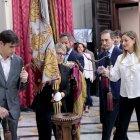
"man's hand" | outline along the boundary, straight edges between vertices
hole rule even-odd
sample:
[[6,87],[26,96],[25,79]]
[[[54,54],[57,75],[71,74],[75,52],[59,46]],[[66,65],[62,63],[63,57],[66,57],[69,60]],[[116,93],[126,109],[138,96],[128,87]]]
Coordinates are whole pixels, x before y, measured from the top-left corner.
[[56,92],[58,93],[55,93],[54,97],[53,97],[56,102],[60,101],[62,99],[62,95],[61,92]]
[[24,67],[22,67],[22,70],[20,74],[21,82],[25,83],[26,81],[27,83],[28,75],[28,74]]
[[2,119],[8,116],[9,116],[9,114],[8,110],[2,107],[0,107],[0,118]]

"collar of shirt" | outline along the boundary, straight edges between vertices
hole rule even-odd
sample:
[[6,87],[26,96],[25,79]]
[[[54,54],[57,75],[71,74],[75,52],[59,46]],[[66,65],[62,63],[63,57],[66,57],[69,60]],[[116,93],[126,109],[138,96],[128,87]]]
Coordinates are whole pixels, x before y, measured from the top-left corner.
[[[0,61],[4,60],[4,59],[0,53]],[[12,56],[9,57],[5,60],[12,59],[13,58],[13,54]]]
[[119,48],[120,47],[120,43],[117,45],[115,45]]
[[68,55],[69,57],[69,55],[72,51],[73,49],[72,48],[65,54]]
[[135,53],[134,52],[132,53],[127,52],[127,55],[130,56],[135,56]]
[[138,59],[135,53],[134,52],[130,54],[130,53],[127,52],[127,54],[125,58],[123,59],[121,63],[126,66],[130,66],[134,65],[138,63]]
[[4,59],[0,54],[0,60],[3,71],[5,76],[5,80],[7,81],[9,76],[10,71],[11,61],[13,57],[13,55],[9,57],[6,59]]
[[67,60],[72,50],[72,47],[66,54],[64,59],[64,63],[67,63]]
[[115,46],[113,45],[113,46],[108,50],[110,57],[112,53]]

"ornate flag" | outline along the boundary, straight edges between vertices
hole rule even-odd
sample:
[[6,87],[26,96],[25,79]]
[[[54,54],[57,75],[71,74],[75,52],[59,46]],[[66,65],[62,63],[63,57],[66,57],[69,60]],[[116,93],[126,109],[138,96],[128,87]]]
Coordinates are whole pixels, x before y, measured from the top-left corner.
[[50,25],[48,7],[48,1],[46,0],[31,0],[30,15],[30,36],[31,46],[33,58],[32,66],[35,73],[35,86],[37,91],[40,90],[40,89],[42,85],[43,84],[49,81],[57,79],[59,74],[58,64],[57,62],[55,49],[54,44],[53,35],[52,30]]

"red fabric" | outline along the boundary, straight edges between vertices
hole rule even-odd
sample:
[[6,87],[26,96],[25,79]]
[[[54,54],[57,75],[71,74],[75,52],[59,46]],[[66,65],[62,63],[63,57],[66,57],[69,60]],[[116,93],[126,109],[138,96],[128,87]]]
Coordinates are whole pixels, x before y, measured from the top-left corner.
[[[13,29],[17,34],[20,40],[20,46],[17,48],[16,53],[22,57],[24,61],[24,65],[27,64],[29,64],[31,61],[32,55],[29,42],[29,18],[30,0],[26,0],[26,2],[23,0],[12,0],[13,14]],[[28,67],[27,70],[29,74],[28,82],[29,82],[27,87],[20,95],[19,93],[20,100],[20,104],[22,107],[26,106],[30,106],[34,97],[33,82],[33,73],[30,67]]]
[[107,110],[109,111],[113,111],[113,99],[112,94],[113,93],[109,92],[107,94]]
[[76,87],[73,94],[74,96],[74,104],[80,95],[82,90],[82,82],[80,73],[79,68],[77,64],[74,64],[72,75],[72,76],[76,81]]
[[57,26],[58,33],[59,35],[64,32],[67,32],[72,34],[73,36],[73,31],[74,29],[73,24],[73,20],[72,5],[72,0],[55,0],[55,10]]
[[107,89],[109,89],[109,79],[106,77],[102,77],[101,84],[102,82],[102,86],[104,90]]

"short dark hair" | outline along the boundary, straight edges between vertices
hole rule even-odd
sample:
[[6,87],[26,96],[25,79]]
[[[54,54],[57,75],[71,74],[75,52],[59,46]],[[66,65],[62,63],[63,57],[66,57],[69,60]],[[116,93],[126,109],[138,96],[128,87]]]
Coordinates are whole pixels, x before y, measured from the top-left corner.
[[106,29],[107,30],[103,30],[101,33],[101,35],[104,34],[109,33],[112,40],[114,36],[114,32],[112,30]]
[[17,35],[16,34],[16,33],[11,30],[5,30],[1,32],[0,35],[0,42],[1,40],[4,44],[9,43],[15,44],[19,44],[19,40]]
[[59,37],[60,39],[66,36],[67,38],[68,36],[68,39],[71,43],[72,39],[72,35],[66,32],[64,33],[62,33]]
[[121,37],[122,35],[120,30],[115,30],[114,33],[114,37],[117,36]]

